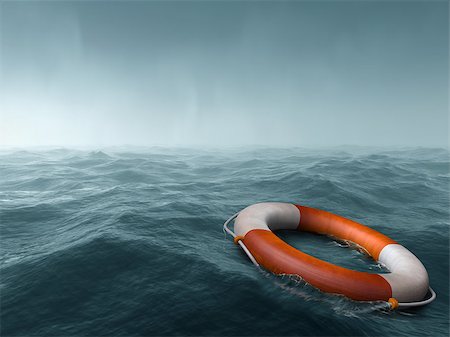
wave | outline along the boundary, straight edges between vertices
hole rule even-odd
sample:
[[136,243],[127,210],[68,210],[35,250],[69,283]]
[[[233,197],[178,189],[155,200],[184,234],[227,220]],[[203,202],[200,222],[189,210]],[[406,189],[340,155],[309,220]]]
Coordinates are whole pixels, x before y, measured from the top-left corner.
[[[0,150],[0,185],[1,283],[2,305],[0,334],[5,335],[224,335],[391,335],[392,331],[406,335],[448,335],[449,291],[449,242],[450,194],[449,151],[444,149],[376,149],[343,147],[331,149],[276,148],[232,149],[222,151],[154,148],[128,150],[124,148],[87,151],[66,149],[17,151]],[[438,294],[437,300],[425,308],[406,312],[387,312],[383,303],[359,303],[337,296],[322,293],[301,281],[285,277],[277,277],[255,268],[222,231],[222,224],[231,214],[251,204],[262,201],[280,201],[297,203],[325,209],[366,224],[396,239],[420,257],[429,272],[431,284]],[[310,254],[347,267],[379,273],[382,267],[356,251],[338,245],[326,238],[288,233],[278,233],[284,240]]]

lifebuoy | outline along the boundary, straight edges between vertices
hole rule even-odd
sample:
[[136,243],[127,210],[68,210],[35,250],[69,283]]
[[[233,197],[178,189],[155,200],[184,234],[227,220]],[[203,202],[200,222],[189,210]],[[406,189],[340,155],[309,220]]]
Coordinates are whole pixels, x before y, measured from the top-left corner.
[[[287,203],[268,202],[255,204],[243,209],[236,217],[234,227],[235,235],[235,242],[242,241],[257,263],[266,269],[276,274],[288,274],[297,275],[310,284],[325,292],[341,294],[355,300],[364,301],[374,301],[378,300],[389,301],[393,306],[397,302],[409,302],[420,301],[424,299],[429,288],[429,280],[427,271],[418,258],[407,249],[388,237],[364,225],[340,216],[319,209]],[[314,257],[292,247],[276,236],[273,231],[284,229],[305,231],[328,235],[355,243],[364,249],[368,254],[388,268],[390,273],[375,274],[357,271],[338,266]]]

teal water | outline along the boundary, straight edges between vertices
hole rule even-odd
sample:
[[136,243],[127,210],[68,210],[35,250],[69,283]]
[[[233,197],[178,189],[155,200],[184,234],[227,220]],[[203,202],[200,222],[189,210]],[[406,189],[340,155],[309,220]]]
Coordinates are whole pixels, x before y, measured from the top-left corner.
[[[215,151],[164,148],[130,149],[115,148],[101,151],[87,151],[63,149],[43,150],[0,150],[0,164],[1,336],[178,336],[182,335],[211,336],[291,336],[296,335],[401,336],[449,336],[449,213],[450,195],[449,151],[440,149],[384,149],[342,148],[315,150],[298,149],[243,149]],[[222,224],[231,215],[250,204],[264,201],[278,201],[298,203],[331,211],[373,227],[403,244],[418,256],[427,268],[432,286],[437,293],[436,301],[424,308],[406,311],[388,312],[383,303],[357,303],[338,296],[324,294],[296,280],[275,276],[257,269],[222,231]],[[354,250],[340,246],[329,238],[310,234],[279,232],[280,237],[308,253],[346,267],[380,273],[381,266]]]

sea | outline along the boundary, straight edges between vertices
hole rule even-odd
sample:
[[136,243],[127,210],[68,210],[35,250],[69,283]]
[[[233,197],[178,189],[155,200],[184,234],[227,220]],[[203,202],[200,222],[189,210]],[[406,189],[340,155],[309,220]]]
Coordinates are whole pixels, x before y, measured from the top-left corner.
[[[0,153],[0,336],[449,336],[449,281],[450,155],[448,149],[430,148],[381,148],[346,146],[325,148],[278,148],[256,147],[214,149],[149,147],[111,147],[86,149],[54,148],[1,148]],[[353,219],[389,236],[412,251],[424,263],[437,298],[430,305],[416,309],[389,311],[385,302],[355,302],[341,296],[324,293],[294,277],[276,276],[253,265],[242,251],[223,230],[223,224],[230,216],[249,205],[268,201],[289,202],[319,208]],[[276,234],[291,245],[311,255],[348,268],[375,273],[386,272],[385,268],[353,248],[321,235],[284,231]]]

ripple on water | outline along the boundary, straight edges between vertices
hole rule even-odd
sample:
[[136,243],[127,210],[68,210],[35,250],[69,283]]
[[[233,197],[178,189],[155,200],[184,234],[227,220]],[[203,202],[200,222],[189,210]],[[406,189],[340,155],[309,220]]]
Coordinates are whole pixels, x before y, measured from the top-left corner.
[[[0,181],[1,287],[2,305],[0,334],[5,335],[125,335],[130,336],[171,335],[265,336],[314,335],[393,335],[448,335],[449,295],[449,203],[450,193],[449,152],[441,149],[376,150],[360,148],[312,150],[298,148],[286,149],[241,149],[217,151],[151,148],[137,151],[117,150],[88,151],[61,149],[46,151],[0,151]],[[290,201],[324,209],[364,223],[399,241],[416,254],[425,264],[438,297],[434,303],[421,309],[398,312],[386,311],[384,303],[361,303],[321,292],[300,280],[288,276],[278,277],[254,267],[240,249],[222,231],[222,223],[232,214],[246,206],[261,201]],[[372,272],[383,272],[381,266],[355,250],[343,247],[326,237],[301,233],[279,232],[278,236],[307,253],[346,267]]]

